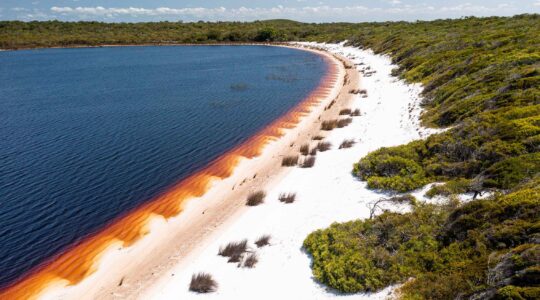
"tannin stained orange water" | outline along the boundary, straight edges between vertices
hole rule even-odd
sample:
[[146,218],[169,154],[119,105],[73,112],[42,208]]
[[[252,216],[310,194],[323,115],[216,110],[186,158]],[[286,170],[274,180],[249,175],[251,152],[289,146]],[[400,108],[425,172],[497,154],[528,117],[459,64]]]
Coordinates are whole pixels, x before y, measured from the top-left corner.
[[176,216],[182,212],[182,206],[186,200],[202,196],[211,186],[212,181],[227,178],[233,173],[241,158],[252,158],[260,155],[267,144],[283,136],[286,129],[292,128],[298,124],[305,115],[309,114],[313,107],[318,105],[326,98],[336,82],[338,75],[338,67],[334,61],[325,56],[328,70],[320,84],[310,95],[294,108],[240,145],[227,152],[209,164],[204,168],[182,180],[164,193],[111,222],[105,229],[88,237],[29,273],[16,282],[0,292],[0,299],[27,299],[35,297],[46,288],[48,284],[56,280],[65,280],[72,285],[76,284],[95,271],[95,264],[108,246],[115,242],[120,241],[124,247],[132,245],[147,233],[146,225],[151,216],[161,216],[166,219]]

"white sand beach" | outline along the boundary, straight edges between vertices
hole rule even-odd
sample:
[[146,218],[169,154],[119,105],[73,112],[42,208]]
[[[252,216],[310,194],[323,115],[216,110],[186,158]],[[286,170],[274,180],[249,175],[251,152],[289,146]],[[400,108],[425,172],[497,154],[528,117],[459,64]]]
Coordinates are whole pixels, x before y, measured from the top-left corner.
[[[366,188],[366,184],[351,175],[353,164],[368,153],[381,147],[397,145],[425,137],[436,131],[420,127],[419,118],[422,86],[410,85],[390,75],[394,66],[389,57],[341,44],[295,43],[295,47],[317,48],[346,59],[344,64],[333,58],[337,71],[335,84],[319,103],[293,128],[287,129],[284,136],[268,144],[259,156],[249,159],[242,158],[230,177],[213,182],[212,188],[201,197],[187,201],[183,213],[166,221],[163,217],[153,217],[147,224],[149,234],[131,246],[125,248],[121,242],[113,243],[95,265],[95,272],[76,285],[69,285],[63,280],[53,281],[41,295],[44,299],[317,299],[343,298],[364,299],[385,299],[391,296],[396,287],[390,287],[376,293],[344,295],[328,289],[315,281],[312,276],[309,255],[302,250],[303,239],[314,230],[327,227],[332,223],[369,217],[368,204],[386,195]],[[281,159],[286,155],[297,154],[301,144],[308,143],[313,147],[317,142],[312,137],[319,134],[332,144],[331,150],[317,153],[314,168],[280,167]],[[239,268],[237,263],[227,263],[227,259],[218,255],[219,248],[230,242],[249,239],[249,251],[257,254],[259,262],[254,268]],[[192,275],[200,272],[210,273],[219,284],[217,292],[205,294],[191,293],[188,288]],[[339,110],[345,108],[360,109],[361,116],[354,117],[350,125],[330,131],[320,131],[321,121],[338,118]],[[244,206],[248,193],[263,189],[266,193],[265,203],[255,207]],[[281,203],[278,199],[279,193],[296,193],[296,201],[290,204]],[[254,241],[265,233],[271,236],[270,245],[258,249]],[[354,139],[357,144],[347,149],[337,149],[344,139]],[[366,89],[367,96],[348,93],[352,89]],[[331,108],[325,109],[334,99],[336,104]],[[393,210],[406,210],[406,207],[392,207]]]
[[[189,259],[184,260],[141,295],[141,299],[325,299],[343,298],[364,299],[385,299],[391,295],[393,286],[374,294],[342,295],[326,288],[314,281],[310,267],[310,258],[302,249],[302,242],[310,232],[328,226],[332,223],[369,217],[367,204],[384,196],[366,188],[366,184],[351,175],[353,164],[366,154],[381,147],[397,145],[425,137],[434,131],[419,126],[421,85],[408,85],[390,75],[394,66],[389,57],[374,54],[370,51],[334,44],[301,43],[305,45],[324,48],[328,51],[348,58],[355,66],[357,72],[375,71],[370,75],[361,77],[359,88],[367,89],[368,96],[364,98],[355,94],[351,107],[360,109],[363,115],[354,118],[351,125],[328,132],[325,139],[333,144],[332,150],[317,154],[316,166],[308,169],[294,168],[275,185],[266,189],[267,195],[265,203],[247,210],[237,218],[200,252],[190,254]],[[250,250],[258,254],[259,262],[254,268],[239,268],[236,263],[227,263],[227,259],[217,255],[220,247],[232,241],[238,241],[248,238]],[[204,272],[211,274],[220,286],[215,293],[197,294],[187,290],[193,273]],[[278,202],[278,195],[283,192],[296,192],[296,202],[289,204]],[[264,233],[272,236],[269,246],[258,248],[252,243]],[[357,143],[350,149],[337,149],[343,139],[354,139]]]

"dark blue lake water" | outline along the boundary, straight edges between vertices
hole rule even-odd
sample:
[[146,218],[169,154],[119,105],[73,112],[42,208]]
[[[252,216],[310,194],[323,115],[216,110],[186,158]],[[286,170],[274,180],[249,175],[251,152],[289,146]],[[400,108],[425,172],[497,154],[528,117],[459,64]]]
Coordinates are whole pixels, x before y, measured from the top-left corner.
[[188,46],[184,47],[130,47],[30,50],[0,53],[0,286],[7,284],[66,247],[99,229],[110,220],[150,199],[250,136],[290,109],[317,87],[327,68],[323,59],[311,53],[285,48],[257,46]]

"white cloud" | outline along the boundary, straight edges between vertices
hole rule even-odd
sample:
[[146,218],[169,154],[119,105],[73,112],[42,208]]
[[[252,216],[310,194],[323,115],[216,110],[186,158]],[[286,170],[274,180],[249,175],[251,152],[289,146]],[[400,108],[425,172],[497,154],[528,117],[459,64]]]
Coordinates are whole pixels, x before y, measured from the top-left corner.
[[[222,7],[208,8],[199,7],[191,8],[175,8],[165,7],[151,8],[129,7],[119,8],[98,6],[94,7],[62,7],[54,6],[49,9],[54,14],[68,18],[83,19],[111,19],[115,20],[124,18],[168,19],[201,20],[228,20],[247,21],[259,19],[286,18],[305,21],[340,21],[391,20],[406,20],[425,19],[445,17],[456,17],[468,15],[491,15],[499,13],[506,14],[511,14],[514,7],[508,4],[476,5],[469,3],[465,3],[452,6],[446,6],[438,7],[425,4],[405,5],[399,0],[388,0],[395,5],[386,8],[376,7],[368,7],[360,5],[337,7],[326,5],[295,7],[288,7],[280,5],[268,8],[247,7],[229,8]],[[536,1],[540,4],[540,0]]]
[[535,6],[540,6],[540,0],[538,0],[534,3],[532,4]]

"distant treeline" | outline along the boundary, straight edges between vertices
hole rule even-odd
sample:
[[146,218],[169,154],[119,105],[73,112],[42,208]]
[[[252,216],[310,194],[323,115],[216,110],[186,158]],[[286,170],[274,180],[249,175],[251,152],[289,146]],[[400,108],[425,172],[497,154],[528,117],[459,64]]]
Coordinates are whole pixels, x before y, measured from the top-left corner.
[[300,40],[328,37],[340,39],[339,33],[350,31],[360,25],[340,23],[332,24],[309,24],[285,20],[271,20],[269,21],[241,22],[197,22],[193,23],[173,22],[127,23],[79,22],[64,22],[56,21],[34,22],[6,21],[0,22],[0,48],[9,49],[43,47],[72,46],[78,46],[145,44],[239,43],[246,42],[272,42]]

